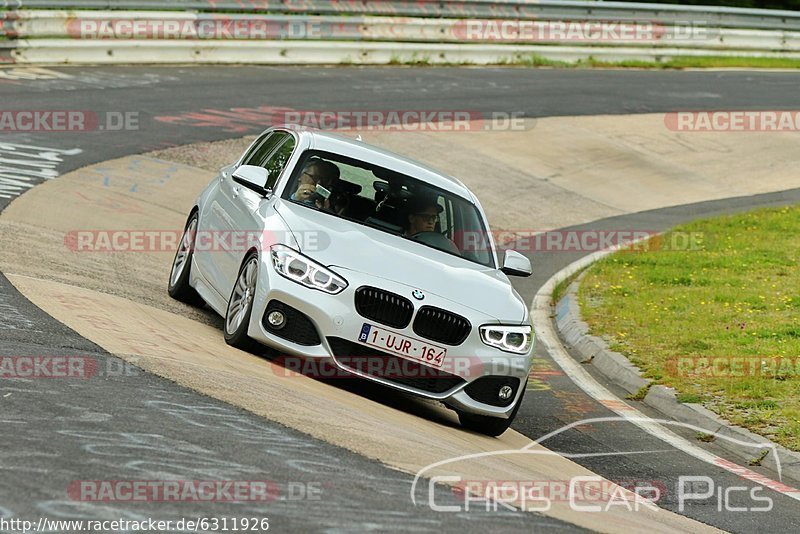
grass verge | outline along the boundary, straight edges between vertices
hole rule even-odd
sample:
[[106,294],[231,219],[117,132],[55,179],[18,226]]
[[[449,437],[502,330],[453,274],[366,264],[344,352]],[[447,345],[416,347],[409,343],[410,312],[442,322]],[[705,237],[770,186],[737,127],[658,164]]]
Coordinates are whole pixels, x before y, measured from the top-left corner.
[[760,68],[783,69],[793,69],[800,68],[800,59],[759,57],[699,56],[695,57],[677,57],[662,62],[632,61],[608,62],[596,60],[589,58],[583,66],[587,66],[600,68],[605,67],[617,67],[663,69],[706,68]]
[[[800,69],[800,59],[784,58],[711,56],[680,57],[662,61],[642,61],[638,60],[606,61],[590,57],[572,62],[549,59],[536,54],[518,56],[513,59],[501,58],[497,60],[496,65],[504,65],[526,67],[577,68],[624,68],[657,69],[713,68],[784,69]],[[469,64],[469,62],[456,63],[426,62],[421,62],[413,58],[409,60],[402,60],[397,56],[388,64],[414,66],[424,65],[443,66],[453,66]]]
[[556,306],[558,303],[565,294],[570,285],[580,276],[585,269],[580,269],[563,280],[555,285],[552,293],[551,304]]
[[612,348],[624,354],[653,381],[676,388],[682,402],[699,402],[731,422],[767,437],[791,449],[800,452],[800,248],[800,205],[777,209],[764,209],[737,215],[699,221],[676,228],[638,250],[618,252],[590,267],[581,284],[579,298],[583,316],[593,333],[608,340]]

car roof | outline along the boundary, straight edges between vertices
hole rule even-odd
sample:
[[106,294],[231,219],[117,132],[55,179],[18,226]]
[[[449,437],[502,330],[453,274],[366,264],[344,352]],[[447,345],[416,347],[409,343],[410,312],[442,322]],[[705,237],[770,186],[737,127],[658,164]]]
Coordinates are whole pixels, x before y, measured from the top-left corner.
[[368,143],[336,134],[303,128],[289,127],[281,127],[285,129],[295,132],[309,149],[325,151],[357,159],[407,175],[476,203],[476,199],[470,190],[459,180],[418,162]]

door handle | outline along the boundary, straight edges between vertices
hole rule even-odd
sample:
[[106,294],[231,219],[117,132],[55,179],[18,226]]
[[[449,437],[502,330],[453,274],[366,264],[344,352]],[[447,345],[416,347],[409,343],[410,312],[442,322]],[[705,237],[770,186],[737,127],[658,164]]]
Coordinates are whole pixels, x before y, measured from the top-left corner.
[[240,191],[240,187],[236,186],[232,188],[232,196],[234,199],[238,197]]

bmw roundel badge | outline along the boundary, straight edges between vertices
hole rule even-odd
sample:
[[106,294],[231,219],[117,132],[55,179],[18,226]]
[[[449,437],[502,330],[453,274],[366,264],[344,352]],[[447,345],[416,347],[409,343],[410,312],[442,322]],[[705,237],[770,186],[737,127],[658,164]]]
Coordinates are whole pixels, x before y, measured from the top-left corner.
[[419,300],[423,300],[425,297],[424,293],[421,291],[417,289],[416,289],[412,292],[412,296],[416,299]]

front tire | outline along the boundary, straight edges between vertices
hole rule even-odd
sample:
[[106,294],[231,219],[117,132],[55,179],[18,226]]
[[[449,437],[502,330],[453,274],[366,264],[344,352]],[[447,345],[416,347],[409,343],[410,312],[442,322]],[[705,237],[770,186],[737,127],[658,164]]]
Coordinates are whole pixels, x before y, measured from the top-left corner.
[[521,394],[515,406],[508,419],[479,415],[461,411],[457,411],[460,423],[465,428],[492,437],[497,437],[503,434],[510,426],[514,420],[522,403],[527,383],[525,383]]
[[170,274],[168,286],[168,292],[171,297],[182,302],[195,306],[201,306],[205,304],[202,298],[190,284],[191,266],[193,255],[194,244],[198,226],[198,212],[194,212],[188,220],[174,259]]
[[247,332],[251,317],[258,273],[259,260],[256,252],[252,252],[246,256],[241,266],[229,300],[224,323],[224,338],[227,344],[248,352],[253,352],[260,348],[260,344],[251,338]]

